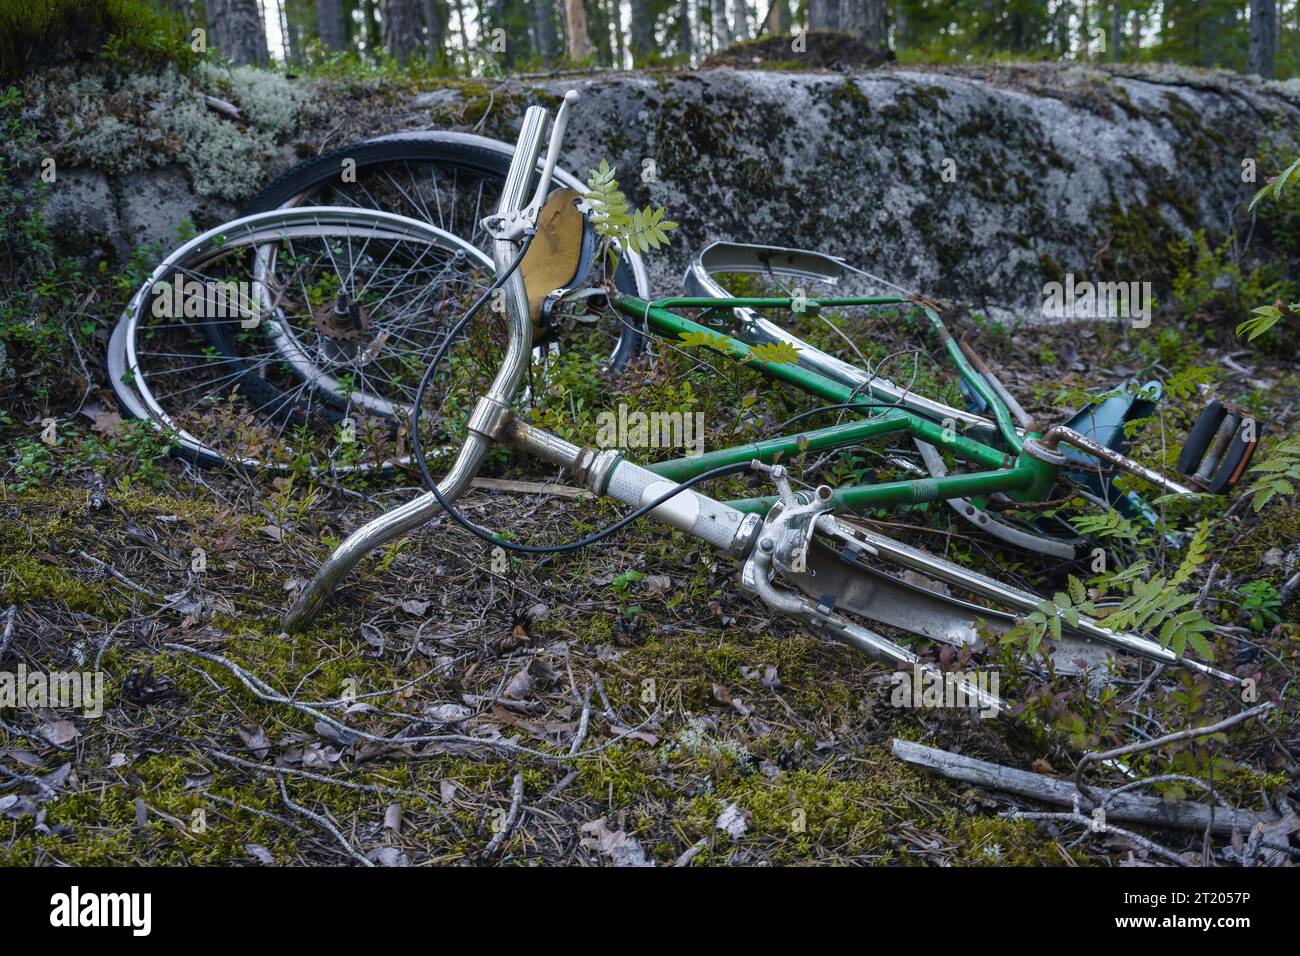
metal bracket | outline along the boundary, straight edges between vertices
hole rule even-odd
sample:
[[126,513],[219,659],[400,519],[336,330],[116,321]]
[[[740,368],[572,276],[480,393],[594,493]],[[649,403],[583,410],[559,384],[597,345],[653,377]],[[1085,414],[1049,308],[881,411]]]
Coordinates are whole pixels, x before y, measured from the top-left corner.
[[571,106],[578,101],[579,95],[576,90],[568,90],[556,114],[547,148],[545,164],[532,200],[523,208],[499,212],[484,218],[480,225],[497,241],[519,241],[530,231],[536,229],[539,213],[545,201],[560,150]]
[[768,475],[775,483],[781,503],[772,509],[767,526],[759,541],[759,547],[772,553],[773,563],[781,571],[791,574],[803,574],[807,569],[807,559],[818,517],[832,508],[832,489],[827,485],[818,486],[810,500],[803,500],[792,491],[786,469],[780,465],[768,465],[755,460],[750,464],[755,470]]

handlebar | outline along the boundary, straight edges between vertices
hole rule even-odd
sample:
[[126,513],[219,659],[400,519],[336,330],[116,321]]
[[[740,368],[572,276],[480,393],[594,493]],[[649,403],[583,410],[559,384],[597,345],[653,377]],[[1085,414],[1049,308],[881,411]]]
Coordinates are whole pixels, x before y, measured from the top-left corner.
[[482,226],[495,240],[514,242],[536,228],[538,215],[548,193],[561,148],[571,108],[581,98],[576,90],[569,90],[565,94],[552,126],[544,163],[534,195],[527,205],[519,207],[527,182],[536,166],[541,136],[549,116],[545,108],[538,106],[529,107],[526,113],[512,162],[497,212],[483,219]]

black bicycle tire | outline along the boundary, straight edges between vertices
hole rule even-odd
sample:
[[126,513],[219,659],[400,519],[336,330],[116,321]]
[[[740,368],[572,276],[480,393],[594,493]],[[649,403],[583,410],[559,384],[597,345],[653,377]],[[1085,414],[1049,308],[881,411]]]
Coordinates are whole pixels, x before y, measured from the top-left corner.
[[[271,182],[250,201],[244,211],[244,215],[280,208],[305,191],[319,187],[338,174],[344,159],[354,159],[357,169],[380,162],[429,161],[455,162],[482,173],[494,175],[504,180],[511,162],[511,155],[460,140],[438,139],[436,132],[426,137],[406,136],[365,141],[325,152],[290,169]],[[614,371],[622,371],[630,361],[643,351],[645,343],[643,334],[623,321],[617,345],[608,362]],[[639,294],[633,272],[624,256],[615,274],[615,286],[621,293]]]

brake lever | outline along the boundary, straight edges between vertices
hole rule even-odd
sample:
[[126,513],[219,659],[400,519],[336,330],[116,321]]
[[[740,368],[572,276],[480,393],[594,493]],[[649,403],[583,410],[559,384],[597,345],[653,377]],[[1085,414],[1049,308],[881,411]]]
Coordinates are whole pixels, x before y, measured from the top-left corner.
[[496,240],[517,241],[530,231],[536,229],[538,216],[548,194],[550,185],[558,159],[571,108],[581,97],[576,90],[568,90],[554,119],[542,172],[532,200],[522,210],[512,210],[507,214],[494,214],[485,218],[481,223],[484,229]]

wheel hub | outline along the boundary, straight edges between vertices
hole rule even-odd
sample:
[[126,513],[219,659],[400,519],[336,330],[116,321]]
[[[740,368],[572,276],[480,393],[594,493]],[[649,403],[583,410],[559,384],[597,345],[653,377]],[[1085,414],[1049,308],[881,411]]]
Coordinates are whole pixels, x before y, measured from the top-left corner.
[[317,330],[328,339],[341,342],[354,342],[366,335],[370,327],[370,316],[360,303],[345,296],[339,296],[332,302],[325,303],[316,309],[313,315],[314,324]]

